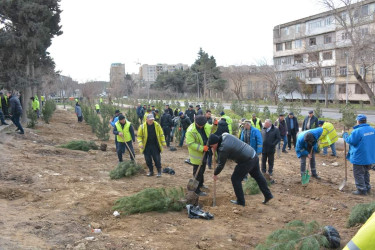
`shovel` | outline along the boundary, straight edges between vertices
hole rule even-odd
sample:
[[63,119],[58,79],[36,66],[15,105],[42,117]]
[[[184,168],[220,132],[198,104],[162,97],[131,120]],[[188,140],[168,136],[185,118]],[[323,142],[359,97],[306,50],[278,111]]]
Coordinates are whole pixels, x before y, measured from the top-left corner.
[[[216,205],[216,180],[214,180],[213,195],[213,205],[211,206],[215,207]],[[212,161],[213,167],[214,173],[216,169],[216,152],[213,151],[213,156]]]
[[130,153],[130,154],[134,160],[134,161],[137,165],[135,157],[133,153],[130,149],[125,140],[124,136],[121,136],[121,137],[124,141],[125,144],[127,148]]
[[[345,162],[345,178],[341,184],[340,184],[339,189],[341,192],[346,185],[347,181],[347,163],[346,156],[347,152],[346,147],[346,142],[344,139],[344,156],[345,160],[344,158]],[[345,125],[344,127],[344,133],[345,131]]]
[[305,172],[302,176],[301,181],[302,181],[302,185],[307,185],[309,183],[310,177],[309,173],[310,165],[310,158],[308,158],[308,167]]
[[[198,188],[199,182],[196,178],[199,173],[201,166],[202,168],[204,158],[205,158],[207,152],[204,152],[203,156],[202,157],[200,166],[198,168],[194,177],[194,179],[189,179],[187,186],[187,189],[190,191],[194,191]],[[214,125],[211,128],[210,135],[211,135],[213,131]],[[208,146],[208,139],[206,145]]]

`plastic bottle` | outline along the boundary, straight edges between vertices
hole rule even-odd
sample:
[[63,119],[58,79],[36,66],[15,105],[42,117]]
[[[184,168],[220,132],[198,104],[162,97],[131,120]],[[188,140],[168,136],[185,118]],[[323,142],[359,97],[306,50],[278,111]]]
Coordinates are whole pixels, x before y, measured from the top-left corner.
[[92,232],[95,233],[101,233],[102,232],[101,229],[92,229]]

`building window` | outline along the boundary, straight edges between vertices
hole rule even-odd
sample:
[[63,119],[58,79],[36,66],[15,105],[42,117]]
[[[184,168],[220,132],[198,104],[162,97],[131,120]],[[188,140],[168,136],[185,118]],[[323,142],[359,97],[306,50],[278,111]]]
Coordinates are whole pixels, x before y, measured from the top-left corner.
[[289,29],[290,28],[286,27],[284,29],[284,33],[287,37],[289,34]]
[[297,64],[303,63],[303,56],[301,55],[295,55],[294,58],[294,63]]
[[328,51],[330,52],[323,52],[323,60],[331,60],[332,58],[332,51]]
[[355,87],[355,94],[366,94],[366,93],[363,89],[359,84],[356,84]]
[[316,38],[314,37],[315,38],[310,38],[309,41],[309,45],[312,46],[316,45]]
[[287,65],[292,63],[292,58],[290,57],[285,57],[283,61],[283,64],[287,64]]
[[364,76],[366,71],[365,67],[361,66],[360,69],[360,75],[363,77]]
[[285,45],[285,50],[291,50],[292,48],[292,42],[286,42]]
[[304,79],[305,77],[304,76],[304,72],[302,71],[295,71],[295,77],[300,79]]
[[324,23],[325,21],[325,26],[328,26],[332,24],[332,17],[329,17],[325,18],[325,19]]
[[296,50],[298,48],[302,48],[302,40],[296,40],[294,41],[295,45]]
[[368,27],[364,27],[366,28],[362,28],[360,29],[361,33],[362,38],[363,37],[367,35],[368,33]]
[[321,20],[317,20],[319,21],[316,21],[309,23],[309,30],[311,31],[317,28],[319,28],[323,25],[322,24]]
[[296,24],[295,28],[296,32],[296,33],[300,33],[301,31],[301,25],[300,24]]
[[341,59],[346,59],[346,53],[349,53],[347,51],[343,50],[341,50],[340,54],[341,52]]
[[276,46],[276,51],[282,51],[283,49],[283,44],[281,43],[277,43]]
[[340,68],[340,76],[346,76],[347,74],[347,67],[345,66],[341,67]]
[[[325,94],[325,92],[323,84],[321,85],[320,86],[321,94]],[[327,88],[328,94],[331,94],[332,90],[331,89],[331,85],[327,85],[328,90]]]
[[361,8],[361,16],[363,17],[364,16],[368,16],[369,14],[369,10],[368,5],[363,5]]
[[313,85],[311,86],[312,88],[312,94],[316,94],[317,92],[317,85]]
[[274,60],[274,64],[277,65],[281,65],[281,58],[275,58]]
[[331,68],[324,68],[323,71],[323,75],[326,77],[330,77],[332,75]]
[[332,36],[330,35],[325,35],[324,38],[324,44],[327,44],[332,43]]
[[316,78],[320,76],[319,71],[318,69],[309,69],[309,78]]
[[349,38],[348,33],[349,32],[343,32],[341,35],[342,40],[347,40]]
[[347,16],[346,13],[347,12],[342,12],[341,15],[342,20],[345,21],[346,21]]
[[320,60],[319,53],[320,52],[316,52],[314,53],[309,53],[308,56],[308,61],[311,62],[316,62]]
[[345,94],[346,92],[346,85],[342,84],[338,85],[339,87],[338,92],[339,90],[339,94]]

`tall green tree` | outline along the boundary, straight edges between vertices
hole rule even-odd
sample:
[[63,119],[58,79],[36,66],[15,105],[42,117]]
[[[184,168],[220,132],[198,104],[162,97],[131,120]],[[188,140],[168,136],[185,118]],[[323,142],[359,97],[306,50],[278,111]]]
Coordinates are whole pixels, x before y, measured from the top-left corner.
[[27,107],[27,103],[30,96],[37,94],[36,87],[40,84],[42,75],[54,68],[55,64],[47,51],[52,42],[52,38],[62,34],[61,27],[59,24],[61,11],[59,4],[60,0],[0,0],[0,81],[5,88],[12,90],[21,90],[23,97],[23,107]]
[[185,85],[187,77],[190,72],[187,70],[185,71],[181,70],[177,70],[173,72],[163,72],[159,74],[157,78],[155,83],[152,86],[157,89],[164,90],[168,90],[179,93],[184,93],[185,91]]
[[187,82],[190,87],[190,89],[194,89],[198,90],[198,84],[199,86],[199,93],[201,93],[204,100],[209,96],[209,89],[214,89],[218,91],[222,91],[225,87],[225,81],[221,78],[221,74],[220,70],[217,66],[215,58],[204,51],[201,47],[198,53],[198,57],[195,62],[191,67],[191,73],[189,78],[188,76]]

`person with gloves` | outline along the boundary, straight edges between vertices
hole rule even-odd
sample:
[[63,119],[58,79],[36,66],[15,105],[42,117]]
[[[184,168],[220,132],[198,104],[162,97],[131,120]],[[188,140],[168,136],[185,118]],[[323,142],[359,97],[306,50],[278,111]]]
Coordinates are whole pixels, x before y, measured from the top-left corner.
[[301,165],[300,166],[301,177],[302,177],[306,170],[306,162],[307,158],[309,158],[312,175],[312,177],[317,179],[321,179],[321,177],[317,174],[315,158],[315,152],[319,152],[318,149],[318,141],[320,137],[323,132],[322,128],[318,127],[318,128],[311,129],[300,133],[297,138],[296,148],[295,148],[297,156],[300,160]]
[[223,169],[228,159],[234,160],[237,164],[231,177],[232,183],[237,200],[230,200],[233,204],[245,206],[245,200],[242,185],[242,181],[248,173],[254,178],[264,196],[263,204],[265,204],[274,197],[268,188],[266,180],[260,171],[259,160],[256,152],[250,145],[227,133],[225,133],[220,136],[213,134],[209,137],[208,143],[213,152],[218,154],[218,164],[213,177],[215,181],[217,180],[219,175]]

